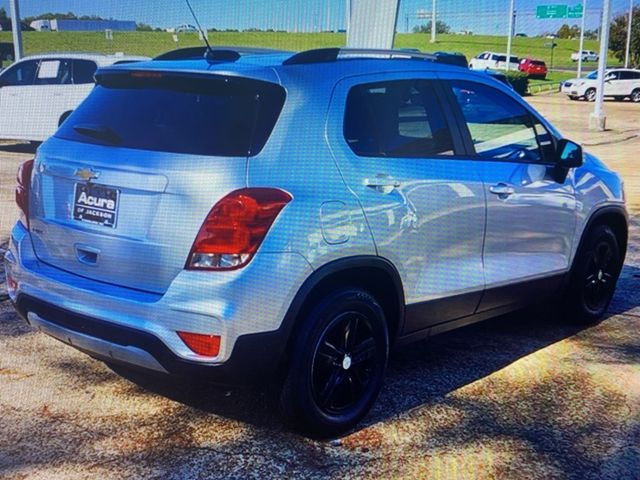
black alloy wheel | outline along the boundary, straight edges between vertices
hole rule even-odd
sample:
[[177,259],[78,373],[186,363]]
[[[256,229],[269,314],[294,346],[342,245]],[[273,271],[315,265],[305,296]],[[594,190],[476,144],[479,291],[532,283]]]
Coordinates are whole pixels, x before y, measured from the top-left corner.
[[376,299],[365,290],[357,287],[345,287],[330,293],[320,300],[299,320],[300,326],[292,341],[292,350],[285,378],[280,393],[280,411],[292,427],[307,435],[324,438],[342,433],[354,427],[367,413],[375,401],[381,388],[389,352],[389,335],[384,311]]
[[595,247],[590,253],[587,261],[586,274],[584,281],[584,300],[588,308],[593,311],[599,311],[608,305],[615,287],[615,278],[618,267],[616,263],[617,258],[612,244],[604,238]]
[[610,227],[606,225],[597,225],[587,232],[575,259],[565,300],[566,312],[573,323],[590,324],[595,322],[603,317],[613,297],[620,272],[624,255],[621,251],[616,236]]
[[315,402],[328,415],[339,415],[355,405],[372,386],[372,381],[376,366],[376,352],[378,348],[375,341],[371,323],[366,316],[356,311],[350,311],[337,316],[326,328],[320,337],[315,347],[312,366],[312,391]]

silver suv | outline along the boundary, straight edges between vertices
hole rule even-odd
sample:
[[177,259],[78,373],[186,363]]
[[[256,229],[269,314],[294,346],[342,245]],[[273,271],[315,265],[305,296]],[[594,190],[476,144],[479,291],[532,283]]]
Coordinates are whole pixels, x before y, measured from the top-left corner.
[[5,257],[10,298],[21,315],[35,328],[107,362],[175,375],[203,377],[218,382],[268,381],[279,386],[282,413],[298,428],[311,435],[332,435],[353,427],[367,413],[378,395],[391,348],[545,300],[558,300],[573,321],[592,322],[603,316],[613,295],[627,246],[627,222],[621,178],[560,134],[516,94],[484,74],[437,63],[436,57],[409,52],[324,49],[298,53],[235,51],[221,49],[202,55],[176,53],[161,60],[99,69],[95,90],[19,171],[16,198],[21,212]]

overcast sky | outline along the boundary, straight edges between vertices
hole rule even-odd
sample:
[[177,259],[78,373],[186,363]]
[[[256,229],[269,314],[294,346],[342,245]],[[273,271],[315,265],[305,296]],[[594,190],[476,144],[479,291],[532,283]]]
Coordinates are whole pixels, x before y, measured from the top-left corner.
[[[308,31],[345,28],[345,0],[190,0],[204,27],[245,29],[250,27]],[[45,12],[73,12],[79,15],[96,15],[140,22],[160,27],[173,27],[183,23],[194,23],[183,0],[20,0],[21,16],[30,16]],[[509,0],[438,0],[439,17],[455,30],[467,29],[479,34],[506,34],[508,22],[507,15]],[[556,31],[562,23],[579,24],[579,19],[561,20],[539,20],[535,18],[535,5],[556,3],[574,5],[581,2],[577,0],[516,0],[517,19],[516,31],[535,34],[545,31]],[[431,10],[431,0],[401,0],[398,31],[402,32],[426,21],[417,19],[416,12],[421,9]],[[587,0],[587,29],[593,29],[599,24],[601,1]],[[629,0],[613,0],[613,12],[618,13],[628,10]],[[0,0],[0,7],[8,8],[9,0]],[[376,0],[369,0],[373,5]]]

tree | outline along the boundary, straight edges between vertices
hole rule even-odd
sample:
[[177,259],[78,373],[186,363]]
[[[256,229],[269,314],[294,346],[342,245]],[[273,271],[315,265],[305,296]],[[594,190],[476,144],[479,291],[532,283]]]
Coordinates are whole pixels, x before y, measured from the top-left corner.
[[567,24],[563,24],[557,32],[556,35],[560,38],[564,39],[575,38],[580,35],[580,28],[576,25],[571,26],[571,27]]
[[149,25],[141,22],[136,24],[136,30],[139,31],[147,31],[145,32],[153,31],[153,28]]
[[[450,26],[443,21],[437,20],[436,23],[436,34],[446,34],[450,32]],[[431,34],[431,21],[429,23],[413,27],[413,33],[422,33]]]
[[586,39],[592,40],[596,40],[598,37],[598,30],[597,28],[593,30],[585,30],[584,37]]
[[[614,53],[619,60],[624,61],[626,48],[628,21],[628,13],[617,16],[613,20],[610,29],[610,40],[609,47]],[[640,67],[640,7],[634,7],[632,15],[632,29],[630,49],[630,66],[633,65]]]
[[[24,22],[28,24],[35,20],[51,20],[55,19],[76,20],[105,20],[104,18],[97,15],[88,15],[78,16],[73,12],[61,13],[57,13],[47,12],[35,16],[25,17]],[[0,19],[2,18],[0,15]]]
[[0,8],[0,20],[8,20],[8,17],[5,9],[1,7]]

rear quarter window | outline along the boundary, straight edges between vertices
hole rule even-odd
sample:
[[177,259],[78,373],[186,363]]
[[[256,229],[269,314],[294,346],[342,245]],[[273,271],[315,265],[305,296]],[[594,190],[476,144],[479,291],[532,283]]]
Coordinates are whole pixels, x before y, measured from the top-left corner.
[[87,84],[94,83],[94,75],[97,69],[97,65],[95,62],[88,60],[82,60],[78,59],[73,61],[73,84]]

